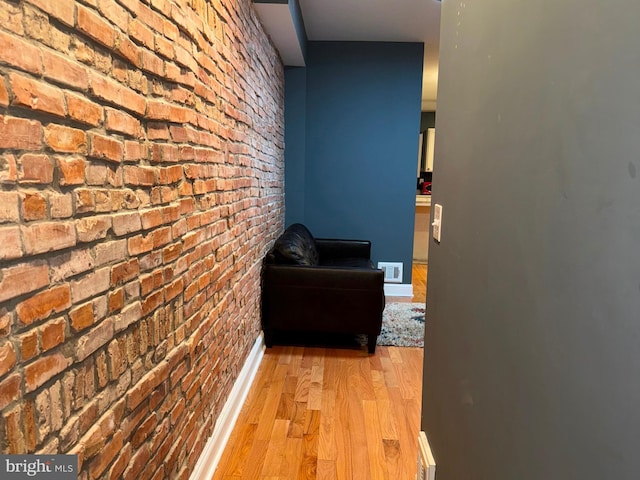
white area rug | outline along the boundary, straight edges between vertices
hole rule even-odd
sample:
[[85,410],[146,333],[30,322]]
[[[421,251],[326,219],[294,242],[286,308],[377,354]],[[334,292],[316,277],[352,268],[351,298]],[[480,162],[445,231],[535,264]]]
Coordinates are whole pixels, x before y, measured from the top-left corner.
[[387,303],[383,313],[383,318],[382,331],[378,338],[378,345],[409,347],[424,347],[424,334],[426,305],[422,303]]

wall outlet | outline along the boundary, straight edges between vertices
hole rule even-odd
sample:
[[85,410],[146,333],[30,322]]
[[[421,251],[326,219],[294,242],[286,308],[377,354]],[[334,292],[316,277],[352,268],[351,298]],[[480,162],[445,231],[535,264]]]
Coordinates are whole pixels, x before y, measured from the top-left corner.
[[403,262],[378,262],[378,269],[382,269],[384,272],[384,283],[402,283],[403,271]]

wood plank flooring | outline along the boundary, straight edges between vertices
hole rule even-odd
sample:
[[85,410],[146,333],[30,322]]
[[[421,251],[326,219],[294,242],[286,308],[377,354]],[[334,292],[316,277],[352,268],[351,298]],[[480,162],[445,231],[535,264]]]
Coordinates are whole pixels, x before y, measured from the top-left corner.
[[413,297],[386,297],[387,303],[391,302],[410,303],[408,302],[422,303],[426,303],[427,280],[428,268],[428,264],[422,264],[414,263],[412,266],[412,275]]
[[426,301],[427,282],[428,264],[420,264],[414,263],[412,266],[412,280],[413,292],[414,296],[412,301],[419,303],[425,303]]
[[415,478],[422,389],[422,367],[423,349],[378,346],[375,355],[368,355],[365,349],[334,349],[280,346],[267,349],[258,373],[214,476],[212,480],[277,480],[282,479],[399,480]]

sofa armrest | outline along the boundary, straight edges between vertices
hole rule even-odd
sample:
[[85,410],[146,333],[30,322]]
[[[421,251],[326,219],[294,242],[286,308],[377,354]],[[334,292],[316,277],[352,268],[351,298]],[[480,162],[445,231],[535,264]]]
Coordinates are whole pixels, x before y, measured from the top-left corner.
[[321,263],[323,259],[359,258],[371,259],[371,242],[367,240],[324,239],[320,238],[315,239]]

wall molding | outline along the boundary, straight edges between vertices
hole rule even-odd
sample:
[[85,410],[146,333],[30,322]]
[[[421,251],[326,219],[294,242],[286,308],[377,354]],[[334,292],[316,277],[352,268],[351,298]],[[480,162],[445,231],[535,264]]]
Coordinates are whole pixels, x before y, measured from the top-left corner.
[[386,296],[405,297],[413,297],[413,288],[412,284],[396,284],[384,283],[384,292]]
[[213,433],[207,442],[190,476],[190,480],[210,480],[214,474],[224,450],[256,375],[264,354],[265,346],[262,332],[255,342],[244,365],[216,422]]

